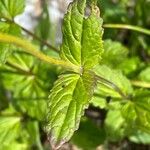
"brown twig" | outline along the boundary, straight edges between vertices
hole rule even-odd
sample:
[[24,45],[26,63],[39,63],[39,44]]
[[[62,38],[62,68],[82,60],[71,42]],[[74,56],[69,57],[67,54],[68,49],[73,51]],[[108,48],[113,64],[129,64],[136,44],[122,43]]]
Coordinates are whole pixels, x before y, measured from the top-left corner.
[[13,20],[7,19],[9,18],[4,18],[7,22],[12,23],[18,26],[19,27],[25,32],[32,37],[34,38],[32,39],[34,39],[42,43],[42,44],[46,46],[52,50],[58,53],[59,53],[59,50],[50,44],[43,40],[39,37],[30,31],[26,29],[20,25],[18,24]]
[[43,40],[39,37],[33,33],[21,26],[17,24],[17,25],[21,27],[22,30],[31,36],[35,39],[42,43],[44,45],[56,52],[59,53],[59,50],[45,41]]

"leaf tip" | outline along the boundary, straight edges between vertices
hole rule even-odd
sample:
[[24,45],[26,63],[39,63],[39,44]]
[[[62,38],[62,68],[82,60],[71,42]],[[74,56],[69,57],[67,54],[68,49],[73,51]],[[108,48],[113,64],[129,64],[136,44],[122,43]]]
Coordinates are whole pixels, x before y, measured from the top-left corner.
[[55,137],[54,135],[53,137],[52,131],[48,136],[48,140],[50,144],[52,150],[56,150],[60,149],[63,145],[64,144],[66,143],[66,140],[60,140],[58,141]]

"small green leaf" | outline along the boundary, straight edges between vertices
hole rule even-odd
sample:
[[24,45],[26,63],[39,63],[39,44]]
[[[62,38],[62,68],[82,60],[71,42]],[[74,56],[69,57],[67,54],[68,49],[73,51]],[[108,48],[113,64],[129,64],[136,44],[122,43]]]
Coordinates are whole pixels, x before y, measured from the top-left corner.
[[122,113],[124,117],[130,126],[130,128],[134,128],[139,129],[142,131],[147,132],[145,133],[150,133],[150,114],[149,116],[150,110],[150,92],[146,90],[139,90],[134,94],[136,94],[133,98],[133,100],[128,102],[127,104],[123,106],[122,111]]
[[17,15],[23,12],[24,7],[25,3],[24,5],[24,0],[0,0],[0,18],[5,18],[12,19]]
[[131,128],[135,127],[135,121],[137,117],[137,116],[134,103],[133,103],[129,101],[128,103],[123,106],[122,110],[122,114],[124,118],[125,118],[127,123],[128,123]]
[[30,145],[34,145],[34,147],[38,150],[43,150],[41,142],[40,135],[39,122],[37,121],[28,121],[26,124],[27,131],[30,136],[28,137],[29,139],[28,138]]
[[129,75],[134,77],[136,73],[137,69],[139,69],[140,66],[141,68],[142,63],[138,57],[132,57],[130,58],[126,58],[122,63],[118,64],[117,68],[123,71],[125,75]]
[[[96,74],[108,80],[109,81],[110,81],[116,85],[121,91],[124,95],[129,96],[133,91],[130,81],[125,77],[127,76],[124,76],[120,70],[118,70],[112,69],[105,65],[101,65],[103,66],[98,66],[94,69]],[[95,91],[96,93],[101,95],[114,97],[119,98],[121,97],[120,93],[114,89],[110,86],[109,87],[105,85],[101,84],[99,84],[96,91]]]
[[150,67],[147,67],[147,68],[141,71],[138,78],[143,81],[145,81],[150,82]]
[[79,125],[80,119],[83,114],[84,109],[88,106],[90,100],[93,92],[94,85],[92,73],[84,73],[82,78],[81,79],[80,75],[75,74],[71,74],[61,75],[57,81],[56,82],[53,88],[49,97],[49,100],[48,107],[50,110],[48,114],[48,124],[46,128],[48,133],[49,133],[50,138],[51,145],[57,148],[70,139],[73,134],[75,130],[77,130]]
[[142,144],[140,143],[145,144],[150,144],[150,134],[143,132],[142,132],[138,130],[139,131],[137,131],[129,137],[130,141],[137,143],[139,143]]
[[90,14],[87,19],[84,14],[85,13],[86,5],[86,0],[75,0],[70,6],[67,13],[64,18],[63,29],[62,27],[63,37],[63,43],[61,47],[61,58],[72,63],[76,65],[82,66],[89,69],[96,65],[99,61],[102,51],[103,53],[102,35],[103,31],[102,26],[102,20],[99,16],[99,11],[97,7],[92,5],[91,8],[91,14]]
[[104,43],[104,53],[102,55],[102,62],[100,62],[106,65],[110,66],[114,68],[117,68],[118,66],[118,64],[122,63],[125,59],[126,58],[128,53],[128,49],[119,42],[110,40],[105,40]]
[[92,101],[91,99],[91,104],[96,107],[100,107],[98,108],[103,109],[107,107],[107,102],[105,98],[97,96],[93,96]]
[[9,143],[13,141],[19,136],[20,128],[20,117],[8,117],[0,116],[0,145],[2,146],[9,145]]
[[113,141],[113,142],[121,140],[125,135],[125,121],[123,117],[122,118],[120,110],[110,110],[107,114],[107,116],[105,122],[105,127],[107,138],[109,141]]
[[[14,35],[20,36],[21,31],[20,28],[21,27],[19,27],[14,24],[8,24],[4,22],[0,22],[0,32],[8,33]],[[14,49],[14,46],[13,45],[0,43],[0,64],[2,64],[6,62],[6,60],[11,54]]]

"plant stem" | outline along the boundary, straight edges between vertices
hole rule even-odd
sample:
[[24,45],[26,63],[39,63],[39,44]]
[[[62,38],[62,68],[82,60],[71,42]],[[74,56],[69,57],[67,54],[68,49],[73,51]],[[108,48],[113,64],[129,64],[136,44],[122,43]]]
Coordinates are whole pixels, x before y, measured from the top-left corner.
[[[23,27],[17,24],[20,28],[21,27],[21,29],[31,36],[35,39],[42,43],[42,44],[47,46],[49,48],[58,53],[59,53],[59,50],[45,41],[43,40],[39,37],[33,33]],[[16,24],[16,23],[15,22],[15,24]]]
[[138,81],[132,80],[131,83],[133,86],[145,88],[150,88],[150,83],[142,81]]
[[80,70],[79,66],[77,66],[68,62],[66,62],[62,60],[50,57],[39,51],[37,49],[34,45],[27,41],[23,39],[21,39],[17,37],[10,35],[2,33],[0,33],[0,42],[8,43],[16,45],[24,49],[24,51],[42,60],[51,64],[58,65],[71,70],[78,73],[80,72]]
[[148,29],[147,29],[140,27],[126,24],[104,24],[103,27],[106,28],[113,28],[126,29],[135,31],[149,35],[150,35],[150,30]]
[[29,35],[33,37],[35,39],[40,42],[44,45],[51,49],[52,50],[58,53],[59,53],[59,50],[50,44],[43,40],[39,37],[30,31],[26,29],[25,28],[18,24],[13,20],[11,20],[7,18],[4,19],[9,23],[12,23],[18,26],[19,27],[25,32]]

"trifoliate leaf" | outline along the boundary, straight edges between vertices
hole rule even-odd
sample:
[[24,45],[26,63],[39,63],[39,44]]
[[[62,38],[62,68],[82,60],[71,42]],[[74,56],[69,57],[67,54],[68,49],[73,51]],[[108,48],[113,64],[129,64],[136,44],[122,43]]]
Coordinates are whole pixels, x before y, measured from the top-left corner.
[[50,109],[48,115],[48,124],[46,128],[48,133],[49,133],[50,138],[51,145],[57,148],[70,139],[73,134],[75,130],[77,130],[79,125],[80,119],[83,114],[84,109],[88,106],[90,100],[93,92],[94,83],[92,77],[93,79],[92,73],[84,73],[82,77],[79,76],[81,75],[75,74],[69,74],[61,75],[55,84],[51,91],[49,98],[48,108]]
[[70,6],[67,13],[64,18],[63,29],[62,27],[63,37],[63,42],[61,48],[61,58],[72,63],[76,65],[82,66],[89,69],[96,65],[101,57],[101,53],[103,52],[102,37],[103,30],[102,27],[102,20],[99,16],[99,10],[96,6],[92,5],[91,8],[91,14],[86,18],[84,14],[85,14],[86,4],[86,0],[75,0]]
[[0,18],[5,18],[12,19],[17,15],[23,12],[24,6],[24,2],[26,1],[22,0],[0,0]]

